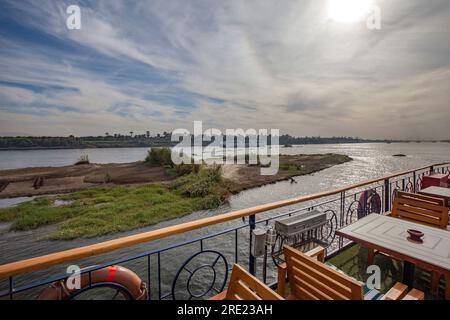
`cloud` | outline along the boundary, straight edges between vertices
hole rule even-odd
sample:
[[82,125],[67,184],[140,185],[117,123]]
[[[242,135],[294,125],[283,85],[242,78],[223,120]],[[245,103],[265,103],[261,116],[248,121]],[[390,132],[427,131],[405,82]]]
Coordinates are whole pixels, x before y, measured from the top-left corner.
[[[0,18],[3,27],[0,33],[0,134],[25,131],[38,135],[78,134],[101,134],[105,132],[152,131],[191,127],[194,120],[203,120],[206,125],[223,129],[232,127],[275,128],[296,135],[349,135],[372,138],[449,138],[450,129],[444,122],[449,119],[447,90],[450,70],[449,19],[450,8],[448,1],[436,0],[426,2],[418,0],[377,1],[382,10],[383,25],[381,31],[368,31],[364,24],[342,25],[327,19],[325,1],[169,1],[45,1],[37,2],[31,1],[5,1]],[[69,31],[65,26],[65,7],[75,3],[81,5],[82,29]]]

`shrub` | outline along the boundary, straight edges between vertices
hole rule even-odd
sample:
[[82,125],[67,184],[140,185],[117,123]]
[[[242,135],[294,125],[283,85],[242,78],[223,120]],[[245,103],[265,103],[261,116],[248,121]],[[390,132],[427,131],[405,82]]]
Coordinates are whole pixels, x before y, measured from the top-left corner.
[[168,148],[154,148],[149,151],[145,161],[150,164],[153,165],[161,166],[165,167],[168,174],[175,177],[186,175],[192,173],[198,173],[200,169],[201,165],[197,164],[184,164],[186,163],[178,164],[174,164],[171,158],[171,150]]
[[89,155],[81,155],[77,161],[76,160],[75,165],[91,164],[90,163],[88,156]]
[[181,164],[179,165],[174,165],[171,171],[171,174],[172,172],[174,176],[181,176],[186,175],[192,173],[197,173],[200,171],[201,165],[197,164]]
[[153,165],[166,166],[173,167],[174,165],[171,158],[171,150],[168,148],[152,148],[148,153],[147,158],[146,156],[145,162],[146,162]]
[[107,183],[108,183],[112,182],[112,178],[110,174],[109,173],[108,171],[105,176],[104,182]]
[[202,166],[198,168],[198,172],[194,171],[186,175],[179,178],[172,183],[171,188],[176,191],[183,195],[191,197],[203,197],[208,195],[219,190],[214,190],[222,181],[222,170],[221,166],[216,166],[206,167]]

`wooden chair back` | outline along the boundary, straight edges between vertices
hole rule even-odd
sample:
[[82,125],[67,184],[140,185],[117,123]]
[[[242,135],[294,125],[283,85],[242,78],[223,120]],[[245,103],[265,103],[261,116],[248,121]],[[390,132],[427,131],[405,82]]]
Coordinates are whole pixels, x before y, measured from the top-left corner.
[[293,248],[285,245],[284,252],[291,294],[293,299],[306,300],[364,300],[363,290],[363,286],[355,280],[346,275],[332,269],[325,264],[316,260]]
[[445,229],[448,227],[449,215],[448,209],[445,205],[443,199],[435,198],[427,196],[403,192],[398,192],[397,196],[394,200],[391,216],[394,217],[420,223],[430,226]]
[[285,300],[281,296],[271,289],[261,281],[249,273],[239,265],[235,264],[233,268],[229,285],[226,295],[225,300]]

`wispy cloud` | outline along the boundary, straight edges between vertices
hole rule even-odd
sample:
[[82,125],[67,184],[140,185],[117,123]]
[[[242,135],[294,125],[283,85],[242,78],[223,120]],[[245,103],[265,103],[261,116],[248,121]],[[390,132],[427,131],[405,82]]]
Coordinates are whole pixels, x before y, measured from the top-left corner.
[[[450,81],[450,4],[444,0],[421,1],[417,0],[376,1],[382,10],[383,24],[381,31],[368,31],[363,23],[350,26],[330,21],[326,14],[326,1],[117,1],[48,1],[2,1],[0,18],[0,134],[11,132],[28,132],[32,134],[100,134],[104,132],[153,131],[192,126],[193,120],[203,120],[207,125],[218,127],[254,127],[277,128],[295,135],[350,135],[366,137],[421,138],[450,138],[450,115],[448,85]],[[82,30],[68,30],[65,25],[65,7],[76,2],[82,11]]]

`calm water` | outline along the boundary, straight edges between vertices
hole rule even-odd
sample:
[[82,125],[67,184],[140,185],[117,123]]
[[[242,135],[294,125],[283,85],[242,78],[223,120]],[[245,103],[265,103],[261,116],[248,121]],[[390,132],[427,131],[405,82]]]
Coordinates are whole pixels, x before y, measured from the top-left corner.
[[8,151],[0,151],[0,170],[5,169],[12,169],[28,167],[62,166],[73,165],[81,155],[88,155],[91,162],[96,163],[123,163],[144,160],[147,154],[148,148],[113,148],[111,149],[72,149],[50,150]]
[[[341,153],[351,156],[354,161],[327,169],[311,175],[296,178],[298,183],[281,182],[246,191],[232,197],[228,204],[214,210],[197,212],[185,217],[134,231],[91,239],[81,239],[69,242],[59,241],[52,242],[37,240],[54,229],[54,225],[29,232],[8,232],[6,224],[0,225],[0,264],[107,240],[121,236],[138,233],[217,214],[310,193],[328,190],[388,174],[440,162],[450,162],[450,143],[412,143],[392,144],[356,144],[295,146],[291,148],[281,148],[281,154]],[[58,166],[71,164],[82,154],[88,154],[92,162],[128,162],[142,160],[147,152],[147,148],[132,148],[128,149],[55,150],[23,151],[0,151],[0,168],[14,168],[26,166]],[[165,246],[232,226],[240,221],[195,231],[127,249],[84,260],[79,264],[85,266]],[[185,248],[163,256],[163,262],[167,266],[164,272],[173,273],[176,269],[194,250],[198,250],[198,245],[189,250]],[[207,240],[204,247],[217,248],[223,241],[232,243],[232,237]],[[145,264],[135,262],[128,265],[145,279]],[[244,233],[240,239],[240,253],[244,256],[248,250]],[[36,272],[35,274],[22,277],[18,281],[24,280],[30,277],[45,276],[47,272]],[[232,245],[224,250],[224,254],[232,256]],[[403,153],[408,157],[392,157],[392,154]],[[163,289],[169,290],[170,281],[163,284]],[[51,270],[62,271],[62,265]],[[151,267],[156,271],[156,264]],[[285,212],[286,208],[279,211]]]

